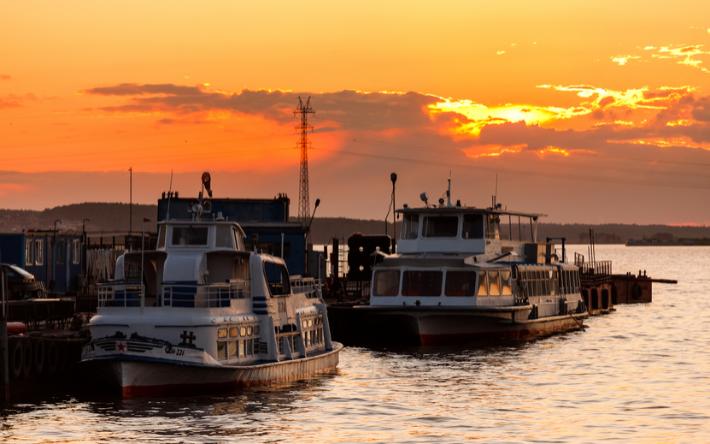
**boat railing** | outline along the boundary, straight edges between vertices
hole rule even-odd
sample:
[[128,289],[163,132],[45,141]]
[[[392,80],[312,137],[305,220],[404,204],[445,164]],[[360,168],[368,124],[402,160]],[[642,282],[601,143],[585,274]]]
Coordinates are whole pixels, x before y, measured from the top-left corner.
[[305,293],[308,298],[319,298],[321,295],[321,291],[322,285],[320,281],[312,277],[291,276],[290,279],[291,289],[293,293]]
[[143,299],[144,287],[138,283],[123,281],[113,281],[111,282],[97,284],[97,302],[99,307],[139,307]]
[[580,268],[580,274],[585,275],[612,275],[612,260],[604,260],[602,261],[583,262],[579,261],[575,264]]
[[232,299],[244,299],[250,296],[249,285],[249,281],[240,281],[236,282],[232,282],[205,284],[195,284],[177,283],[163,284],[162,289],[162,305],[176,307],[208,308],[229,307]]

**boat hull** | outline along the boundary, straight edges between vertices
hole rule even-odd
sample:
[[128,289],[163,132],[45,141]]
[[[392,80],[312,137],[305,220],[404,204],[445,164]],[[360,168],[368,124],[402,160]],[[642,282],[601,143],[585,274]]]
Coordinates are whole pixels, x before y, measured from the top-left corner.
[[137,359],[127,355],[108,356],[97,359],[84,361],[85,365],[94,368],[97,377],[103,382],[107,382],[113,387],[119,389],[123,397],[153,396],[157,395],[176,396],[191,393],[221,389],[282,384],[306,379],[335,371],[339,360],[339,353],[343,346],[339,343],[333,343],[333,349],[309,357],[285,360],[281,361],[240,366],[221,366],[195,365],[178,362]]
[[583,328],[583,319],[587,317],[587,313],[544,317],[536,319],[516,319],[511,311],[483,312],[472,310],[460,310],[417,308],[401,309],[397,308],[364,306],[336,307],[330,306],[329,311],[334,338],[349,345],[440,345],[473,344],[483,345],[522,342]]

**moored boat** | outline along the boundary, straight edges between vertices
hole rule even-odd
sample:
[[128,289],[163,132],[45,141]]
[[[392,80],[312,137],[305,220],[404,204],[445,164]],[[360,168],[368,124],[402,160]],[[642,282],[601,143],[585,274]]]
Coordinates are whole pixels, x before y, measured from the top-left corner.
[[[579,269],[574,265],[566,263],[563,243],[562,257],[558,257],[551,242],[537,242],[537,222],[541,214],[510,211],[495,202],[488,208],[465,207],[459,203],[452,205],[448,188],[446,201],[441,198],[438,205],[429,205],[425,194],[421,194],[426,206],[417,208],[405,207],[397,211],[404,217],[396,254],[380,254],[373,268],[368,304],[351,306],[330,306],[337,332],[347,343],[435,345],[470,342],[489,343],[523,341],[582,328],[588,314],[580,293]],[[507,218],[507,226],[500,225]]]
[[193,220],[167,220],[159,224],[157,250],[128,252],[117,259],[115,280],[100,287],[98,313],[90,321],[91,341],[83,350],[82,361],[86,366],[96,366],[102,380],[119,388],[124,396],[181,393],[192,387],[208,388],[260,385],[289,382],[332,371],[336,368],[342,344],[331,340],[327,311],[321,297],[319,284],[312,278],[289,275],[283,258],[244,250],[244,234],[238,224],[214,215],[202,214],[208,205],[201,193],[193,212]]

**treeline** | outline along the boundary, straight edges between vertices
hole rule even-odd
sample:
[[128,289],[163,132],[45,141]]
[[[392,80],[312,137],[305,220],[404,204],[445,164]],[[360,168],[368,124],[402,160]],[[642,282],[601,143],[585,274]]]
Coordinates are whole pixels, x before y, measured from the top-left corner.
[[[83,203],[50,208],[42,211],[22,210],[0,210],[0,232],[16,232],[32,229],[53,229],[55,221],[59,230],[80,231],[84,222],[88,231],[129,231],[129,205],[124,203]],[[539,227],[539,237],[565,237],[569,243],[587,243],[589,228],[594,230],[597,243],[624,243],[630,239],[657,238],[699,238],[710,237],[710,227],[622,224],[601,224],[597,225],[541,223]],[[375,234],[393,233],[392,223],[386,225],[384,221],[343,218],[322,217],[314,219],[311,229],[311,242],[319,244],[328,243],[332,238],[347,239],[352,233]],[[137,205],[133,206],[133,231],[154,231],[157,212],[156,205]],[[503,224],[502,231],[505,238],[508,232],[507,226]],[[401,229],[398,223],[397,232]],[[514,226],[514,234],[518,226]]]

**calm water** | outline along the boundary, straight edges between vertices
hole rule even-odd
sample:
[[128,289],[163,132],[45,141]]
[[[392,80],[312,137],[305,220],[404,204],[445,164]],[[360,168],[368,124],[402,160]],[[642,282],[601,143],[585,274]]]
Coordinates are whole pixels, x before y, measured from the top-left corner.
[[480,350],[420,350],[392,352],[350,348],[343,351],[338,373],[305,383],[279,388],[252,390],[227,395],[126,401],[67,393],[16,404],[0,416],[0,442],[64,441],[207,442],[239,441],[250,442],[458,442],[468,440],[507,442],[710,442],[710,248],[641,247],[603,246],[597,248],[597,259],[613,259],[615,271],[635,271],[644,267],[652,277],[679,279],[679,285],[655,285],[652,305],[618,306],[615,314],[588,320],[589,329],[520,346]]

